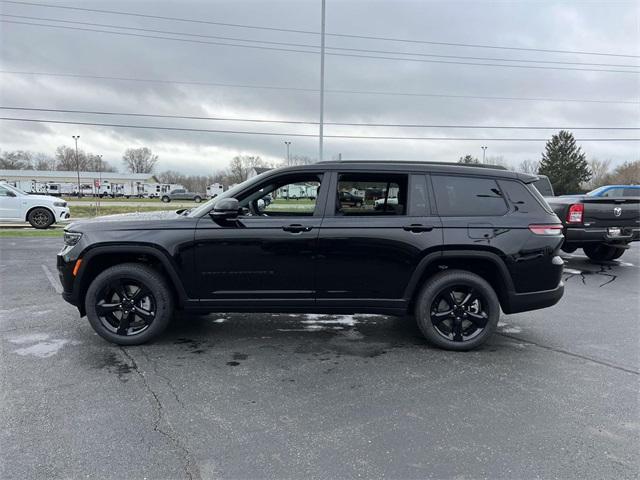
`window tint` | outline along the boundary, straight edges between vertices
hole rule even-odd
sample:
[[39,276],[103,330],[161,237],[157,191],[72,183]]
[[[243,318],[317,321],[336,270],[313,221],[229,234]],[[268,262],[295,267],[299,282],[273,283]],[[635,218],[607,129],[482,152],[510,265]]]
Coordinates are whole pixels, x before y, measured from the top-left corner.
[[623,196],[623,189],[621,188],[613,188],[608,190],[601,195],[604,197],[616,197]]
[[426,216],[430,215],[426,179],[426,175],[412,175],[410,179],[410,193],[409,197],[410,201],[410,205],[409,214],[413,216]]
[[352,173],[339,174],[336,195],[336,215],[405,215],[407,202],[407,175]]
[[274,217],[283,216],[312,216],[315,210],[317,198],[321,182],[321,175],[312,173],[303,175],[289,176],[271,180],[258,186],[240,199],[240,207],[245,210],[245,215]]
[[540,212],[542,208],[538,201],[534,197],[528,188],[519,182],[515,181],[510,181],[500,180],[500,186],[510,201],[515,211],[521,213]]
[[624,191],[623,196],[627,197],[631,197],[640,196],[640,188],[624,188]]
[[493,216],[504,215],[507,211],[507,206],[496,181],[490,179],[456,176],[432,175],[438,211],[441,216]]

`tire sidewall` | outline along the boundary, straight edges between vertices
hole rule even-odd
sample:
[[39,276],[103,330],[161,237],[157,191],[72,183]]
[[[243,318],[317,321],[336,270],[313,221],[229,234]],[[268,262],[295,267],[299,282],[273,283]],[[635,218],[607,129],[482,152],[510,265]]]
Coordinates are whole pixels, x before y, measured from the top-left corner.
[[161,201],[165,203],[169,203],[170,202],[170,198],[166,196],[163,196],[161,199]]
[[[98,335],[111,342],[120,345],[136,345],[148,342],[162,333],[168,325],[173,315],[173,301],[171,293],[163,277],[152,268],[137,264],[121,264],[109,268],[97,276],[90,285],[85,296],[85,308],[89,322]],[[96,312],[95,306],[101,291],[109,282],[122,277],[133,279],[145,285],[153,294],[156,305],[156,316],[148,329],[141,333],[130,337],[118,335],[106,329],[102,324]]]
[[[481,277],[473,273],[461,270],[449,270],[439,273],[425,283],[416,302],[415,313],[417,323],[419,328],[429,343],[444,349],[458,351],[465,351],[473,349],[487,341],[495,331],[500,317],[500,305],[496,293],[488,282]],[[431,320],[431,306],[436,295],[446,288],[458,285],[471,286],[481,294],[489,312],[489,317],[486,328],[476,337],[466,342],[454,342],[443,337],[436,329]]]

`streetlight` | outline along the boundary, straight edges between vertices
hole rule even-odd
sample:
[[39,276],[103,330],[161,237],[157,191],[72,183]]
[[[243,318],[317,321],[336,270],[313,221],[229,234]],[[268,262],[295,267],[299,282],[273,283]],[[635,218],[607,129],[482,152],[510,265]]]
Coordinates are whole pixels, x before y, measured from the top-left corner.
[[290,164],[290,153],[289,148],[291,144],[291,141],[284,141],[284,143],[286,146],[286,163],[288,167]]
[[487,146],[481,146],[481,147],[483,151],[483,159],[482,163],[485,164],[486,152]]
[[72,138],[74,139],[75,143],[75,152],[77,171],[78,193],[78,197],[81,197],[80,173],[80,168],[78,154],[78,139],[81,137],[78,135],[73,135]]

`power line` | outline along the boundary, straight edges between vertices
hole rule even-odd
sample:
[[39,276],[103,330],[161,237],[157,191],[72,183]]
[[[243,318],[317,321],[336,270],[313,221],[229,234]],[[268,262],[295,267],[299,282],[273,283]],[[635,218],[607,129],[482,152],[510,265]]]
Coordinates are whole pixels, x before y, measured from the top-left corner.
[[[260,123],[283,124],[310,125],[315,127],[319,122],[295,120],[284,120],[245,118],[198,116],[123,112],[44,108],[0,106],[1,110],[32,111],[55,113],[69,113],[114,116],[125,116],[155,118],[197,120]],[[494,129],[517,130],[610,130],[627,131],[640,130],[640,127],[630,127],[608,126],[590,127],[580,126],[576,127],[560,126],[504,126],[488,125],[432,124],[400,124],[374,123],[324,122],[325,125],[342,126],[387,127],[412,128],[471,129]]]
[[[319,32],[307,30],[282,28],[204,20],[127,12],[120,11],[45,4],[41,3],[10,0],[0,0],[0,2],[13,4],[80,11],[155,19],[229,27],[302,34],[319,35]],[[480,48],[522,51],[533,51],[538,52],[605,56],[632,58],[640,58],[640,55],[618,54],[606,52],[572,51],[572,50],[531,48],[480,44],[436,41],[420,40],[352,34],[336,33],[326,33],[327,36],[408,43],[473,48]]]
[[[279,51],[293,53],[318,54],[317,51],[304,50],[289,48],[273,47],[269,47],[257,45],[249,45],[180,38],[166,37],[155,35],[149,35],[79,27],[46,24],[0,19],[0,22],[5,23],[42,27],[101,33],[124,36],[174,41],[180,42],[253,49]],[[576,71],[611,73],[640,74],[640,71],[604,69],[581,68],[569,67],[556,67],[536,65],[511,65],[503,64],[437,60],[432,60],[411,58],[391,57],[375,55],[351,54],[344,53],[326,52],[326,55],[342,57],[361,58],[426,63],[479,66],[490,67],[513,68],[545,70]]]
[[[102,80],[183,85],[204,86],[212,86],[228,88],[238,88],[261,89],[318,93],[319,89],[296,87],[290,87],[270,85],[237,84],[218,82],[190,81],[173,79],[169,80],[123,77],[66,73],[17,71],[9,70],[0,70],[0,74],[43,76],[74,78],[84,78]],[[325,89],[325,93],[392,96],[424,97],[470,99],[491,100],[548,102],[560,102],[618,104],[627,104],[638,105],[640,101],[622,100],[581,99],[565,98],[489,96],[459,95],[453,94],[409,92],[375,91],[347,90],[343,89]]]
[[[171,131],[231,134],[256,135],[290,137],[299,137],[318,138],[317,134],[287,133],[248,131],[203,129],[180,127],[171,127],[125,124],[52,120],[28,118],[0,117],[0,120],[37,123],[43,123],[111,127],[118,128],[149,129]],[[356,135],[324,135],[325,138],[344,139],[394,140],[410,140],[414,141],[421,140],[446,141],[507,141],[530,142],[538,142],[547,141],[547,138],[493,138],[471,137],[423,137],[372,136]],[[631,142],[640,141],[640,138],[584,138],[586,139],[575,139],[582,142]]]
[[[244,42],[249,42],[270,45],[318,49],[317,45],[249,39],[244,38],[171,31],[107,24],[40,17],[6,14],[0,14],[1,17],[5,17],[80,25],[88,26],[120,29],[191,37]],[[639,68],[640,65],[595,63],[560,61],[502,58],[434,54],[399,51],[364,49],[326,46],[329,50],[398,55],[466,60],[491,61],[525,63],[537,63],[557,65],[595,66],[601,67]]]

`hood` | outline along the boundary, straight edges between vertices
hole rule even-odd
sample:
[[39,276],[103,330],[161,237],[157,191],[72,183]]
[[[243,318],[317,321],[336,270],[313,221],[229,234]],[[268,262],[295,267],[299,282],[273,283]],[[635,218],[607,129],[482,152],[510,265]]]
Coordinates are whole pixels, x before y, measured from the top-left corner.
[[34,199],[43,201],[54,202],[63,202],[68,203],[67,201],[61,198],[48,195],[29,194],[26,198],[30,199]]
[[115,214],[77,220],[66,227],[66,230],[80,231],[95,230],[118,230],[141,229],[162,229],[175,227],[175,222],[189,220],[193,221],[190,217],[186,217],[178,214],[174,211],[155,211],[153,212],[146,212]]

